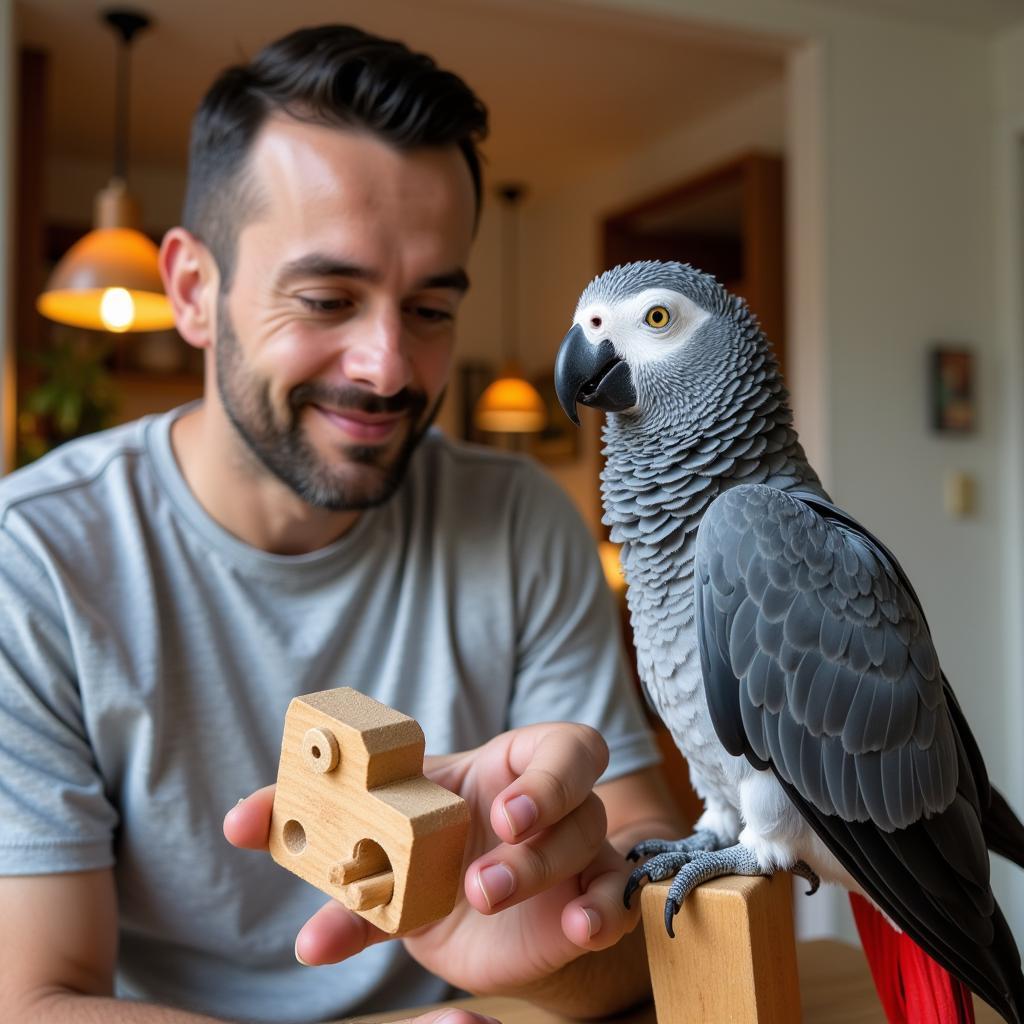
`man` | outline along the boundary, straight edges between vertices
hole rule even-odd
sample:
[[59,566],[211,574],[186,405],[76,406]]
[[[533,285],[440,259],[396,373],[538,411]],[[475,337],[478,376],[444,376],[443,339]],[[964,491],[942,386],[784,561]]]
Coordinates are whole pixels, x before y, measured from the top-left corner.
[[[676,827],[650,768],[656,758],[620,665],[614,619],[587,536],[557,489],[527,463],[452,445],[427,430],[444,392],[481,190],[476,145],[487,127],[484,109],[462,82],[402,47],[341,26],[298,31],[221,76],[202,103],[193,128],[185,225],[167,233],[160,260],[181,336],[206,352],[204,402],[69,445],[0,486],[0,907],[0,1016],[3,1020],[181,1022],[217,1017],[304,1022],[443,999],[455,989],[521,995],[572,1014],[608,1013],[638,998],[647,984],[635,913],[623,908],[624,852],[638,839]],[[260,855],[232,850],[218,833],[224,810],[274,775],[285,708],[294,694],[349,683],[419,719],[427,738],[429,775],[469,800],[473,817],[464,893],[452,916],[398,943],[343,909]],[[222,826],[237,847],[266,847],[272,787],[239,802]]]

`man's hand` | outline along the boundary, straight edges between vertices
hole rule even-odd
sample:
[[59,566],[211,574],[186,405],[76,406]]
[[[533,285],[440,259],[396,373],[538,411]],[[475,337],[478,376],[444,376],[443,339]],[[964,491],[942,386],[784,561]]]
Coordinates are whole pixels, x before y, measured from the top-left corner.
[[[592,788],[606,766],[609,752],[599,734],[586,726],[558,723],[525,727],[501,735],[473,751],[425,760],[425,775],[468,801],[471,814],[464,887],[451,916],[402,937],[408,950],[423,966],[459,987],[475,993],[523,993],[587,951],[609,948],[635,927],[640,911],[626,909],[621,899],[628,871],[624,857],[607,843],[604,807]],[[304,925],[296,939],[296,957],[310,965],[340,961],[389,936],[332,900]],[[235,846],[266,850],[274,790],[272,786],[256,792],[226,814],[224,834]]]

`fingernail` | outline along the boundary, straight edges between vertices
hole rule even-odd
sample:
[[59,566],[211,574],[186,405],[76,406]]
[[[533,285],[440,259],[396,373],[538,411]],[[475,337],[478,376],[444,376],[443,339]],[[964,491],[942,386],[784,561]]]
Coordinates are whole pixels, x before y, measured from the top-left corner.
[[581,909],[586,918],[588,926],[588,932],[587,936],[588,940],[594,937],[601,928],[601,919],[599,914],[595,911],[591,909]]
[[507,800],[503,805],[503,811],[513,835],[516,836],[526,831],[536,822],[538,815],[538,809],[533,800],[528,795],[520,795]]
[[302,965],[308,967],[313,966],[306,961],[305,961],[299,953],[298,950],[298,940],[297,938],[294,947],[294,955],[296,960]]
[[514,875],[505,864],[494,864],[478,872],[477,881],[480,889],[489,908],[493,907],[507,898],[514,892],[516,883]]
[[235,807],[239,806],[243,803],[245,802],[245,798],[240,798],[237,802],[235,806]]

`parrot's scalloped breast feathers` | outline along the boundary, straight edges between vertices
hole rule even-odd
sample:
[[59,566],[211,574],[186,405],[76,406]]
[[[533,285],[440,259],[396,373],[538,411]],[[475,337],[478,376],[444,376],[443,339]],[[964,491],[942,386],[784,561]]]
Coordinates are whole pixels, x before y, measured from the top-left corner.
[[670,261],[640,261],[617,266],[595,277],[584,290],[577,305],[577,314],[584,308],[594,302],[603,302],[614,305],[647,289],[663,287],[682,293],[710,314],[744,320],[752,316],[744,300],[727,292],[715,278],[686,264]]

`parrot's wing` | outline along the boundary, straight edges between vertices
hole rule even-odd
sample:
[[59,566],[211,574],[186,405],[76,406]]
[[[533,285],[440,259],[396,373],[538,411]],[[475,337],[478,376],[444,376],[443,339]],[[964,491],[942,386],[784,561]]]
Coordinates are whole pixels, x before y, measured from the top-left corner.
[[1014,1020],[1024,1005],[1019,953],[989,885],[989,860],[981,821],[992,799],[982,757],[940,668],[923,612],[904,572],[883,546],[848,516],[812,495],[795,496],[761,484],[729,488],[708,507],[698,532],[695,568],[695,615],[707,700],[717,735],[728,751],[775,773],[800,812],[837,859],[899,926],[935,959]]

